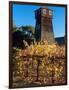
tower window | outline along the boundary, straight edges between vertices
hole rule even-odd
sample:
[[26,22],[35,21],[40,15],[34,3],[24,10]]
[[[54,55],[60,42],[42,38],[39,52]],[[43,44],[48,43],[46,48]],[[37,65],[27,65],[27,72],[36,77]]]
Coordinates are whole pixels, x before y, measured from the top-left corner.
[[43,9],[42,12],[44,14],[46,14],[46,9]]
[[52,11],[50,9],[49,11],[49,15],[52,15]]

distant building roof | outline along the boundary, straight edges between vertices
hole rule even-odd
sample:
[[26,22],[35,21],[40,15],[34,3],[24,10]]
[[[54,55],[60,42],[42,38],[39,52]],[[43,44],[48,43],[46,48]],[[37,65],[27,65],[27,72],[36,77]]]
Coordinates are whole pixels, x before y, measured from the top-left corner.
[[64,37],[59,37],[55,38],[55,41],[60,45],[66,44],[65,43],[65,41]]

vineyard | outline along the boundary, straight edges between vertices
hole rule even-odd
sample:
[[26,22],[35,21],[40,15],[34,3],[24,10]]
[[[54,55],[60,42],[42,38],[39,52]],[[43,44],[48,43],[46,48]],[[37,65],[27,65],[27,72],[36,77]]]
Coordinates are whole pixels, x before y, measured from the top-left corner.
[[47,42],[48,41],[40,42],[36,43],[36,41],[33,45],[33,42],[30,46],[27,44],[28,43],[24,41],[26,48],[22,50],[23,49],[13,48],[13,54],[14,52],[13,57],[13,87],[20,87],[31,86],[46,85],[50,85],[55,84],[53,85],[60,84],[65,84],[66,80],[65,77],[66,79],[65,75],[66,77],[66,61],[65,46],[60,46],[56,44],[49,45]]

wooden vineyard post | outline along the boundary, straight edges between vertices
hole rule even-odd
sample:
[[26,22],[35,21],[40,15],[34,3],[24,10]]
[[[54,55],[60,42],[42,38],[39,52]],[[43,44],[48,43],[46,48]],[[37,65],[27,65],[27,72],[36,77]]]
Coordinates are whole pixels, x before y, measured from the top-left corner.
[[52,61],[52,85],[54,82],[54,59],[53,55],[51,59]]
[[39,81],[40,82],[39,78],[38,80],[39,76],[39,68],[41,60],[40,61],[41,57],[37,57],[37,74],[36,81]]
[[38,81],[39,73],[39,61],[40,61],[38,57],[37,62],[37,76],[36,81]]

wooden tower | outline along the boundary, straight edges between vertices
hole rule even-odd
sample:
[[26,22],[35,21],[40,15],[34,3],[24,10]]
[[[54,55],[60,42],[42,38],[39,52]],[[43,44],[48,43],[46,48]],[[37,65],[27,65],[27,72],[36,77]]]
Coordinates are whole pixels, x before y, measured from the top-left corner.
[[49,9],[44,7],[45,8],[40,8],[37,10],[35,12],[36,23],[35,30],[35,35],[36,41],[42,41],[47,40],[49,44],[54,43],[55,39],[54,38],[53,27],[52,23],[53,11]]

